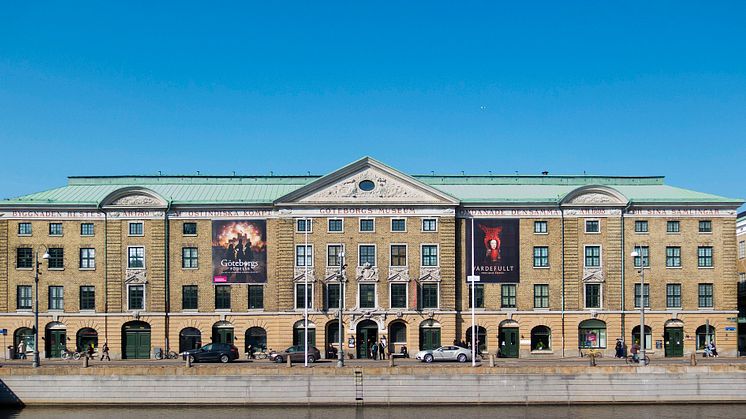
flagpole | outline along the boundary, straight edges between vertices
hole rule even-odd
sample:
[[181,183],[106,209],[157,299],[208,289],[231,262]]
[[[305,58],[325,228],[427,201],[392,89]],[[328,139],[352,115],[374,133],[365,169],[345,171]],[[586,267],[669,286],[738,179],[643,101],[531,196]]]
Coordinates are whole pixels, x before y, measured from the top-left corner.
[[472,248],[471,255],[471,274],[472,278],[471,285],[471,324],[472,322],[471,331],[472,361],[472,366],[476,366],[476,356],[475,325],[475,291],[474,270],[475,268],[474,263],[475,259],[474,236],[474,220],[472,217],[471,222],[471,243],[469,244]]
[[304,218],[305,233],[304,264],[305,269],[304,282],[304,366],[308,368],[308,258],[308,235],[309,225],[308,218]]

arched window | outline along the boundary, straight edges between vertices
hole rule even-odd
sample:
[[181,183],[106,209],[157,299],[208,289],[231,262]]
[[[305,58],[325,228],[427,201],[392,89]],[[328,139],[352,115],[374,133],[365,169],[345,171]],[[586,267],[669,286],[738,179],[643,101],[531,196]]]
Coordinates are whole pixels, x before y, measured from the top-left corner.
[[586,320],[580,323],[578,328],[579,336],[579,348],[606,348],[606,324],[602,321],[594,319]]
[[391,345],[391,352],[401,352],[401,348],[407,344],[407,328],[406,324],[402,321],[395,321],[390,323],[388,328],[389,332],[389,345]]
[[90,347],[98,348],[98,335],[96,330],[91,328],[83,328],[78,331],[76,337],[76,346],[78,351],[86,351]]
[[246,331],[245,336],[245,351],[248,352],[249,346],[250,344],[255,352],[261,352],[266,351],[267,347],[267,335],[266,330],[261,327],[251,327]]
[[196,349],[202,346],[201,331],[198,329],[189,327],[181,330],[179,336],[179,352],[183,352],[189,350]]
[[531,351],[551,350],[551,328],[542,325],[534,327],[531,331]]
[[[305,339],[305,327],[304,320],[299,320],[294,324],[293,329],[293,345],[304,345]],[[308,320],[308,341],[309,346],[316,347],[316,325],[312,322]]]
[[[487,329],[481,326],[477,326],[476,331],[476,339],[479,345],[478,349],[480,353],[487,351]],[[472,330],[470,326],[466,331],[466,341],[469,347],[471,348]]]
[[[25,342],[26,352],[34,352],[34,337],[33,330],[30,328],[23,327],[18,329],[14,333],[14,347],[17,351],[21,341]],[[18,353],[17,357],[21,355]]]
[[707,329],[707,325],[700,325],[696,330],[696,345],[697,350],[703,350],[708,342],[716,342],[715,332],[715,328],[711,325]]
[[213,325],[212,332],[212,337],[213,343],[223,343],[234,344],[234,327],[230,322],[226,321],[219,321]]
[[424,350],[436,349],[441,346],[441,328],[439,323],[433,320],[425,320],[420,324],[419,349]]
[[[645,327],[644,348],[647,350],[652,350],[652,332],[651,327],[646,325]],[[632,329],[632,342],[635,343],[635,342],[639,343],[640,339],[640,326],[638,325]]]

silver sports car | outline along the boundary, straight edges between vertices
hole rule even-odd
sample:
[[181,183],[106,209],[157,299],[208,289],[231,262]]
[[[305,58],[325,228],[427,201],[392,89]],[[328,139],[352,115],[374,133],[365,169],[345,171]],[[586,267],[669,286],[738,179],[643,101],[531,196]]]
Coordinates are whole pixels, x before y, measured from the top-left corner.
[[465,348],[457,346],[445,346],[432,350],[427,350],[419,351],[415,356],[416,359],[429,363],[435,361],[451,361],[466,362],[472,360],[472,353],[470,348]]

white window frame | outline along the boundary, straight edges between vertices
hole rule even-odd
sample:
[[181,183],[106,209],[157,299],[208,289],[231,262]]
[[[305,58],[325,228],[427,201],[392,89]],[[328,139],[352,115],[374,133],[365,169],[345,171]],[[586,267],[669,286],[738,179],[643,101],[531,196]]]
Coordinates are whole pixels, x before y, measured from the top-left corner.
[[[533,234],[540,235],[547,235],[549,234],[548,221],[546,220],[534,220],[533,230]],[[539,224],[537,223],[543,223],[546,227],[546,231],[542,232],[537,232],[535,227]]]
[[[426,218],[422,218],[420,224],[421,228],[421,232],[432,233],[437,233],[439,229],[439,225],[438,218],[432,217],[428,217]],[[435,229],[433,230],[425,230],[425,221],[429,221],[431,220],[435,222]]]
[[[407,243],[390,243],[389,246],[389,263],[388,265],[390,269],[393,268],[404,268],[408,267],[410,260],[408,251],[409,247]],[[393,265],[392,262],[392,253],[391,255],[392,246],[404,246],[405,248],[405,252],[406,264],[404,265]]]
[[[295,221],[295,232],[304,234],[308,231],[309,234],[313,233],[313,218],[296,218]],[[305,221],[307,230],[301,230],[299,229],[299,225],[300,221]]]
[[[583,287],[584,292],[583,297],[583,303],[584,309],[589,310],[600,310],[604,308],[603,300],[604,292],[604,283],[596,282],[591,282],[587,283],[583,283]],[[586,307],[587,297],[587,285],[599,285],[599,307]]]
[[[64,312],[65,306],[65,286],[63,285],[57,285],[51,284],[47,286],[48,307],[48,311],[53,312]],[[62,295],[61,308],[49,308],[49,306],[52,300],[51,297],[51,293],[50,291],[52,287],[59,288],[62,290]]]
[[340,246],[341,250],[341,252],[345,252],[345,245],[342,243],[327,243],[326,247],[326,251],[325,266],[329,268],[339,268],[339,265],[330,265],[328,264],[329,260],[329,250],[330,246]]
[[[405,217],[394,217],[396,218],[391,218],[390,223],[390,232],[395,233],[405,233],[408,231],[407,224],[407,218]],[[395,230],[393,229],[394,221],[396,220],[400,220],[404,222],[404,230]]]
[[[345,228],[344,227],[344,218],[331,218],[327,219],[327,229],[328,233],[333,234],[339,234],[344,233]],[[338,231],[334,231],[330,229],[331,221],[340,221],[342,229]]]
[[[595,218],[592,218],[588,219],[584,219],[584,233],[587,234],[601,234],[601,224],[600,219]],[[589,232],[588,229],[588,222],[594,222],[594,221],[598,223],[598,231],[596,232]]]
[[[295,250],[294,259],[295,267],[307,267],[311,268],[314,267],[314,245],[309,243],[308,245],[304,244],[295,244]],[[309,257],[307,252],[304,258],[304,265],[297,265],[298,259],[298,248],[305,248],[306,253],[310,247],[310,263],[308,265]]]
[[[584,262],[583,266],[586,268],[597,268],[601,269],[603,266],[603,246],[600,244],[586,244],[583,248],[583,262]],[[590,266],[586,265],[586,248],[588,248],[589,247],[598,247],[599,249],[599,265],[597,266]]]
[[[33,234],[33,223],[29,221],[20,221],[17,225],[17,236],[22,237],[31,237]],[[21,227],[21,224],[28,224],[30,229],[31,233],[21,233],[20,231]]]
[[[372,217],[365,217],[363,218],[359,218],[358,221],[358,231],[361,233],[375,233],[376,231],[376,219]],[[373,225],[373,229],[364,231],[362,229],[362,221],[364,220],[368,220],[372,221]]]
[[[421,243],[420,246],[420,267],[425,268],[435,268],[440,267],[440,247],[438,243]],[[435,246],[436,248],[437,255],[436,260],[436,265],[423,265],[424,247],[425,246]]]
[[[300,311],[304,310],[304,307],[297,307],[298,297],[297,289],[299,285],[303,286],[306,285],[304,281],[296,281],[293,286],[294,290],[294,302],[293,306],[296,311],[300,310]],[[307,285],[311,287],[310,296],[310,307],[307,309],[312,311],[315,306],[314,296],[315,292],[315,285],[313,281],[309,281]]]
[[53,233],[49,232],[49,236],[52,237],[63,237],[64,235],[64,229],[65,231],[64,225],[62,222],[58,222],[54,221],[55,222],[49,222],[48,227],[49,230],[53,224],[55,225],[59,225],[60,227],[60,233],[58,234],[51,234]]
[[[146,253],[145,246],[127,246],[126,258],[127,262],[127,269],[146,269],[147,266],[146,261]],[[142,248],[143,250],[143,266],[141,267],[132,267],[129,265],[130,261],[129,254],[130,256],[130,249],[133,248]]]
[[[130,237],[143,237],[144,235],[144,221],[142,220],[134,220],[132,221],[128,221],[127,226],[127,236]],[[141,224],[142,226],[142,233],[140,234],[130,234],[131,230],[131,225],[133,224]]]
[[[146,306],[146,298],[147,288],[146,284],[126,284],[126,310],[131,312],[132,311],[144,311]],[[130,294],[129,291],[132,286],[143,286],[142,304],[142,308],[138,309],[130,309],[129,298]]]
[[[83,237],[94,237],[95,235],[95,223],[91,222],[82,222],[80,225],[80,236]],[[93,230],[93,233],[91,234],[83,234],[83,225],[91,225]]]
[[[95,271],[96,269],[96,251],[95,247],[83,247],[79,248],[79,265],[78,263],[79,270],[84,271]],[[83,257],[82,252],[83,254],[83,250],[92,250],[93,252],[92,263],[93,267],[82,267]]]
[[377,263],[377,246],[375,243],[359,243],[358,246],[358,251],[356,264],[358,267],[362,267],[364,265],[360,265],[361,246],[373,246],[374,250],[374,262],[376,262],[372,265],[370,266],[374,267],[379,266]]
[[[409,281],[390,281],[389,284],[389,308],[392,310],[409,310]],[[392,307],[392,294],[391,287],[396,284],[404,285],[405,289],[405,307]]]
[[[356,306],[362,310],[377,310],[379,307],[378,283],[374,281],[359,281],[357,289],[357,302]],[[361,285],[374,285],[374,307],[369,307],[363,308],[360,304],[361,301],[360,298]]]

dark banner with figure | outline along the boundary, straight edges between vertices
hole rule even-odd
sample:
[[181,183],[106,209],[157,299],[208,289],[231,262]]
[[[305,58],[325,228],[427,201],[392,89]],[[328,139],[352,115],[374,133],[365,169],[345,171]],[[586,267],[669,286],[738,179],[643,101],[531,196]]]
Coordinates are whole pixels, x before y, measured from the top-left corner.
[[263,283],[267,281],[266,252],[266,220],[244,220],[240,221],[226,220],[212,221],[212,245],[213,283]]
[[467,275],[471,275],[473,259],[473,275],[479,275],[481,283],[519,283],[519,219],[472,219],[467,221]]

